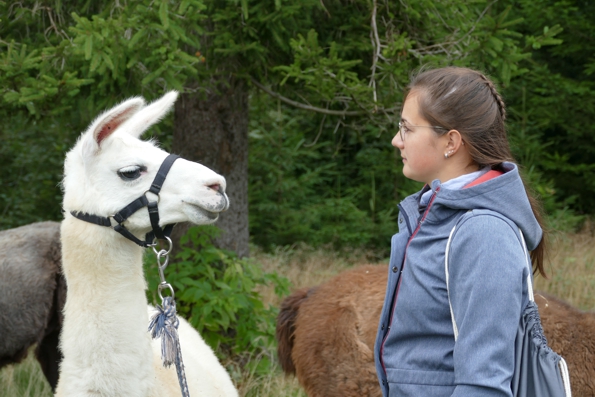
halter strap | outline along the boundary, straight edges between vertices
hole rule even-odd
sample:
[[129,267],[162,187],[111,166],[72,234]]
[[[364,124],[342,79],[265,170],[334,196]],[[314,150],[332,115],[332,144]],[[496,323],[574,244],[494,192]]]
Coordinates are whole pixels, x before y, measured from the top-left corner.
[[[159,225],[159,219],[158,204],[159,200],[150,202],[145,195],[148,191],[158,196],[167,175],[173,164],[181,156],[170,154],[166,158],[161,165],[149,189],[141,196],[126,206],[114,215],[106,217],[75,211],[71,211],[71,214],[78,219],[102,226],[111,227],[126,238],[145,248],[153,245],[154,238],[164,239],[170,235],[175,225],[171,224],[166,226],[162,229]],[[152,231],[146,234],[144,241],[133,235],[123,224],[128,218],[137,211],[145,206],[147,207],[152,228]],[[118,224],[112,226],[111,218]]]

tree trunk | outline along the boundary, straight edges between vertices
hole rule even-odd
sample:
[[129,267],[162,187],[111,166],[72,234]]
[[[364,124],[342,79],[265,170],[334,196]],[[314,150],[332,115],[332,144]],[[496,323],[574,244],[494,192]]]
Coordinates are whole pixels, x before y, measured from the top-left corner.
[[[248,91],[244,82],[232,78],[230,82],[217,85],[215,89],[209,89],[207,95],[203,92],[183,94],[175,104],[174,125],[172,152],[180,155],[189,160],[199,162],[225,177],[227,182],[226,192],[230,201],[230,208],[225,212],[220,214],[219,219],[215,225],[222,230],[222,234],[215,241],[215,245],[220,248],[234,251],[241,257],[249,255],[248,200]],[[172,236],[175,242],[190,226],[183,224],[176,227]]]

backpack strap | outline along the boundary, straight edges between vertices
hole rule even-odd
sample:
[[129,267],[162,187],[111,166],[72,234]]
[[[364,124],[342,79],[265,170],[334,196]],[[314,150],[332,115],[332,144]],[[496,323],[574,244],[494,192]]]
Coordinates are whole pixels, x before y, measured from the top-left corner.
[[[456,342],[458,335],[458,329],[455,318],[450,297],[449,280],[448,260],[451,242],[458,223],[457,223],[450,232],[448,240],[446,245],[445,256],[445,271],[447,292],[449,303],[449,305],[453,327],[454,337]],[[534,302],[534,295],[532,286],[531,267],[529,263],[528,257],[529,257],[527,248],[524,237],[522,232],[519,227],[520,238],[523,248],[528,269],[527,283],[528,289],[529,300]]]
[[[445,256],[445,269],[447,292],[448,297],[455,342],[457,341],[458,335],[458,330],[450,298],[448,263],[448,259],[451,241],[457,226],[456,223],[451,231],[446,245]],[[528,297],[530,301],[534,302],[534,295],[532,285],[532,274],[528,251],[524,237],[522,232],[519,227],[520,240],[522,244],[528,269],[527,283],[528,289]],[[564,388],[565,396],[572,397],[570,379],[567,363],[561,355],[558,364],[558,368],[561,375]]]
[[454,314],[450,297],[449,281],[448,260],[451,241],[457,225],[455,225],[451,231],[446,245],[445,256],[445,268],[446,282],[447,292],[453,328],[455,342],[458,337],[458,330]]

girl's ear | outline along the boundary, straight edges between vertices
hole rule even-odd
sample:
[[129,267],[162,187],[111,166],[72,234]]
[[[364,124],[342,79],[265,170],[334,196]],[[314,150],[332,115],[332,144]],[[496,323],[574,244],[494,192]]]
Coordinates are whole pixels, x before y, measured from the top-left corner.
[[462,136],[458,130],[452,130],[448,131],[445,135],[447,139],[446,143],[446,147],[445,149],[450,152],[455,153],[459,150],[460,147],[464,145],[463,141]]

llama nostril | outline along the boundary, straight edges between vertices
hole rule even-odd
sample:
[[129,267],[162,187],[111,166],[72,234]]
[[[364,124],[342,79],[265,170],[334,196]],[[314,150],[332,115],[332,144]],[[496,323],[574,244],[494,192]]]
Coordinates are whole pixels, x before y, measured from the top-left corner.
[[220,189],[220,185],[218,184],[211,184],[213,185],[208,185],[207,187],[216,191],[219,191]]

